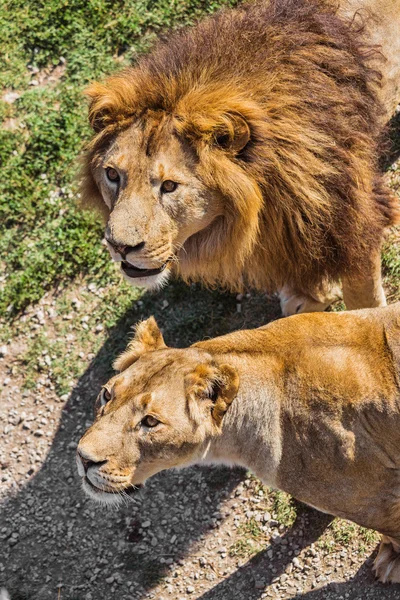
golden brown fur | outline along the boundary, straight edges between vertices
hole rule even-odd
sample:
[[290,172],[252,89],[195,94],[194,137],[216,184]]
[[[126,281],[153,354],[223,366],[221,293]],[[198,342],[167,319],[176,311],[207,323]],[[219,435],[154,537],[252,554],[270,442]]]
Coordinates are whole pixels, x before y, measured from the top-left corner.
[[[223,10],[194,27],[169,36],[148,56],[141,58],[137,65],[89,88],[91,124],[97,133],[89,146],[83,195],[108,213],[111,234],[118,244],[133,246],[145,240],[149,217],[135,219],[136,209],[130,212],[127,207],[135,196],[149,205],[148,215],[164,211],[155,237],[165,239],[165,247],[176,259],[168,266],[187,280],[200,280],[212,286],[218,283],[238,291],[244,284],[273,292],[287,285],[291,290],[315,297],[327,281],[371,279],[380,286],[379,254],[385,228],[393,224],[398,217],[397,204],[386,188],[377,167],[377,153],[383,109],[377,98],[380,76],[375,69],[378,53],[367,47],[359,24],[338,18],[335,3],[324,0],[275,0],[245,4],[234,10]],[[162,150],[190,169],[211,198],[203,220],[191,229],[185,221],[186,231],[169,209],[150,203],[149,194],[134,187],[105,205],[99,189],[99,173],[106,164],[105,155],[116,145],[129,181],[144,181],[150,168],[142,157],[159,157]],[[361,298],[363,290],[349,304],[353,307],[383,303],[378,291]],[[191,191],[184,199],[178,197],[177,206],[195,210],[200,192]],[[149,256],[161,264],[166,257],[156,257],[149,242]],[[167,147],[170,139],[179,141],[179,149]],[[155,267],[146,254],[142,266]],[[118,209],[120,221],[112,214]]]
[[[124,370],[107,382],[108,401],[99,402],[96,420],[78,444],[78,465],[86,491],[100,501],[115,501],[117,492],[141,485],[153,474],[168,468],[203,462],[238,464],[249,468],[267,484],[282,489],[316,508],[377,530],[383,534],[382,548],[374,565],[381,581],[400,581],[400,303],[389,307],[349,312],[300,315],[277,321],[257,330],[241,331],[181,349],[167,348],[153,318],[140,325],[133,340],[114,366]],[[149,414],[156,422],[146,426]]]

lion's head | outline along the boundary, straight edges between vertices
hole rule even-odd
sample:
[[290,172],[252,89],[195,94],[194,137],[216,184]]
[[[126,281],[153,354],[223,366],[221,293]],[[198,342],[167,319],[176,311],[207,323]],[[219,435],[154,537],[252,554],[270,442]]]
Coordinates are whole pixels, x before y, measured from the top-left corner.
[[237,392],[239,383],[236,371],[228,365],[216,363],[208,352],[193,348],[182,350],[167,348],[154,319],[150,318],[138,326],[135,336],[125,352],[116,360],[115,367],[122,372],[112,378],[103,388],[96,401],[96,420],[80,440],[77,451],[78,471],[82,478],[84,491],[100,502],[119,502],[125,493],[132,494],[152,475],[162,470],[186,465],[201,459],[211,438],[220,434],[223,417]]
[[298,291],[315,292],[324,280],[338,281],[343,275],[364,275],[372,251],[379,251],[384,228],[394,222],[396,203],[385,188],[376,169],[376,150],[379,137],[381,108],[375,93],[379,74],[369,66],[361,36],[335,15],[335,7],[323,0],[305,1],[285,0],[277,10],[275,3],[257,2],[244,3],[235,10],[222,11],[189,30],[174,34],[136,65],[88,88],[90,103],[89,119],[95,132],[86,156],[82,199],[100,206],[107,217],[106,237],[113,259],[121,262],[123,274],[132,282],[152,287],[164,282],[172,270],[187,280],[199,280],[209,285],[221,284],[238,291],[244,284],[275,292],[287,284]]
[[[250,127],[243,115],[250,106],[242,97],[240,112],[222,106],[220,90],[198,96],[194,92],[175,114],[144,108],[128,118],[118,119],[118,100],[114,91],[122,86],[121,96],[126,101],[133,90],[124,77],[116,77],[105,86],[95,84],[87,91],[93,98],[91,111],[92,125],[98,132],[89,150],[83,189],[84,198],[100,207],[107,218],[105,239],[112,258],[121,264],[123,276],[133,283],[148,287],[157,287],[165,281],[172,270],[186,278],[199,277],[211,284],[233,276],[240,281],[240,271],[257,238],[259,213],[262,202],[259,186],[245,173],[237,157],[249,141]],[[207,108],[212,102],[219,107],[212,116],[207,115]],[[233,245],[236,249],[234,262],[232,258]],[[188,113],[189,103],[193,109]]]

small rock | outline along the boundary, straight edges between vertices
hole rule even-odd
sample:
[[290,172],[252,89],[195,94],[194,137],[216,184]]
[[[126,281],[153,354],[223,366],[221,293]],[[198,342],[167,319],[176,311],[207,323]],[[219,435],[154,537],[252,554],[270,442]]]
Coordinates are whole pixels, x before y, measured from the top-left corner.
[[0,357],[5,357],[8,353],[8,349],[6,345],[2,345],[1,347],[0,345]]
[[186,588],[186,592],[189,594],[190,594],[194,592],[195,592],[195,588],[193,586],[189,586]]
[[271,514],[269,512],[265,512],[263,518],[264,522],[269,522],[271,519]]
[[259,590],[264,589],[265,585],[265,581],[263,580],[256,580],[255,583],[255,588]]
[[151,526],[151,521],[149,520],[147,520],[142,523],[142,528],[146,528]]
[[8,92],[2,96],[2,99],[5,103],[10,104],[14,103],[14,102],[20,98],[20,94],[16,92]]

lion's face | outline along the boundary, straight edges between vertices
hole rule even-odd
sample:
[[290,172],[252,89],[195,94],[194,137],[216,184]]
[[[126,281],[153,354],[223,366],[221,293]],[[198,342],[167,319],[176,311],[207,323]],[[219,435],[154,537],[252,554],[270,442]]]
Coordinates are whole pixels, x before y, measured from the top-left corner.
[[101,502],[118,502],[126,494],[131,494],[155,473],[173,467],[180,467],[199,460],[209,439],[219,434],[223,416],[236,393],[238,384],[236,372],[226,365],[216,365],[207,352],[193,348],[183,350],[167,349],[154,320],[150,319],[139,326],[135,338],[126,351],[116,362],[116,367],[124,371],[112,378],[103,388],[96,402],[96,420],[80,440],[77,452],[78,471],[82,478],[83,488],[90,496]]
[[98,154],[92,164],[93,177],[109,212],[105,235],[108,248],[114,261],[121,262],[121,270],[126,279],[141,286],[154,287],[163,283],[186,240],[197,232],[206,228],[222,212],[218,193],[203,182],[198,172],[198,163],[195,153],[188,143],[174,134],[171,123],[149,120],[137,122],[118,134],[108,148]]

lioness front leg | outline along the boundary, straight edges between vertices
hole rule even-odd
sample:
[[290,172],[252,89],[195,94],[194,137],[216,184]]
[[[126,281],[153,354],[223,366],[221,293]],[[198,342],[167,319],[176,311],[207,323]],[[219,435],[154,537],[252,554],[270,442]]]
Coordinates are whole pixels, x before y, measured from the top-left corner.
[[286,285],[280,290],[279,294],[280,304],[283,316],[290,316],[296,314],[312,312],[321,312],[327,309],[330,305],[341,297],[341,294],[339,286],[326,286],[321,293],[313,295],[306,295],[298,292]]
[[386,306],[386,299],[382,284],[381,269],[381,254],[380,249],[372,254],[365,270],[362,276],[347,277],[343,277],[342,283],[343,291],[343,299],[348,310]]
[[400,541],[398,541],[393,538],[383,535],[382,537],[378,554],[374,562],[373,568],[378,579],[383,583],[400,583]]

